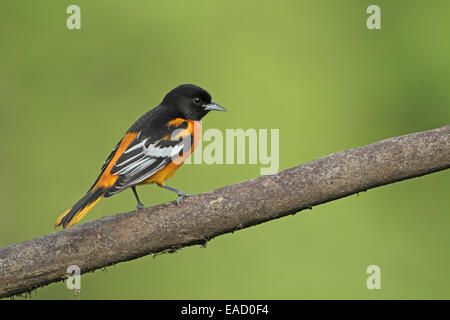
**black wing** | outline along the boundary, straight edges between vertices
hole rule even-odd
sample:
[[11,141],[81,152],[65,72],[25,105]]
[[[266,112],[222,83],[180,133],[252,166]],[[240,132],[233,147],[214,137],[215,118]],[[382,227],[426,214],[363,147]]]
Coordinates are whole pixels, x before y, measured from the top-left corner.
[[163,138],[156,141],[139,133],[116,162],[110,173],[114,175],[119,175],[119,177],[113,186],[105,193],[105,197],[109,197],[141,182],[147,179],[161,170],[185,151],[190,149],[193,141],[192,137],[189,133],[183,137],[173,139],[167,138]]

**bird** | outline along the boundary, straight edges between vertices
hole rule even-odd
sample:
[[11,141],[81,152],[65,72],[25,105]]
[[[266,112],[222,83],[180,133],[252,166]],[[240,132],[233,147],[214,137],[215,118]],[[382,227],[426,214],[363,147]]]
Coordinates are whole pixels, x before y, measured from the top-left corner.
[[110,197],[130,188],[137,200],[136,210],[145,208],[137,193],[136,186],[146,184],[153,183],[177,194],[176,201],[178,205],[183,198],[192,195],[166,185],[165,181],[173,176],[175,172],[195,149],[201,136],[202,129],[200,120],[211,111],[228,111],[212,100],[211,95],[201,87],[191,84],[181,84],[166,94],[161,103],[141,116],[126,132],[123,137],[117,144],[102,166],[99,176],[85,195],[69,209],[59,216],[54,225],[55,228],[61,226],[65,229],[71,227],[80,221],[101,199]]

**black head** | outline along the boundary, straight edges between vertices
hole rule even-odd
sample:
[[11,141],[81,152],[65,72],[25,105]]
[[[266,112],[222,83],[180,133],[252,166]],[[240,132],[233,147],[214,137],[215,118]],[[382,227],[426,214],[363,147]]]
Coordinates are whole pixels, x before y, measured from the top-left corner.
[[195,85],[189,84],[183,84],[170,91],[165,97],[162,102],[162,104],[176,109],[185,119],[194,120],[199,120],[212,110],[221,111],[227,111],[225,109],[214,102],[210,94],[205,90]]

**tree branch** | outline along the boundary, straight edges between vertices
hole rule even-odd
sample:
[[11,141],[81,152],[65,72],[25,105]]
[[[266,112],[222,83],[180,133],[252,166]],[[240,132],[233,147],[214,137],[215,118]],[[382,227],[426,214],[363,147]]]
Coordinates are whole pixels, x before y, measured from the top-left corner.
[[83,273],[124,261],[131,260],[149,254],[178,249],[185,246],[204,243],[213,237],[298,212],[304,209],[376,187],[450,168],[450,125],[441,128],[388,139],[374,144],[329,155],[311,162],[282,171],[276,174],[257,178],[184,199],[179,207],[173,201],[143,210],[107,216],[75,227],[9,246],[0,249],[0,298],[26,292],[47,284],[67,278],[66,270],[69,265],[78,265]]

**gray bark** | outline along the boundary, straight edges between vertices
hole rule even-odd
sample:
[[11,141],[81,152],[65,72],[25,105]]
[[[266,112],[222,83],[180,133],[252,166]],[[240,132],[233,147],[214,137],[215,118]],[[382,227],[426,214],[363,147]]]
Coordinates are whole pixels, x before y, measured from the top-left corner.
[[185,198],[179,206],[172,202],[141,210],[108,216],[67,229],[0,249],[0,298],[30,291],[38,287],[67,278],[66,270],[69,265],[78,265],[83,273],[124,261],[135,259],[145,255],[178,249],[185,246],[204,243],[213,237],[295,213],[307,208],[380,186],[450,168],[450,125],[441,128],[388,139],[374,144],[329,155],[305,164],[282,171],[276,174],[245,181],[192,197]]

